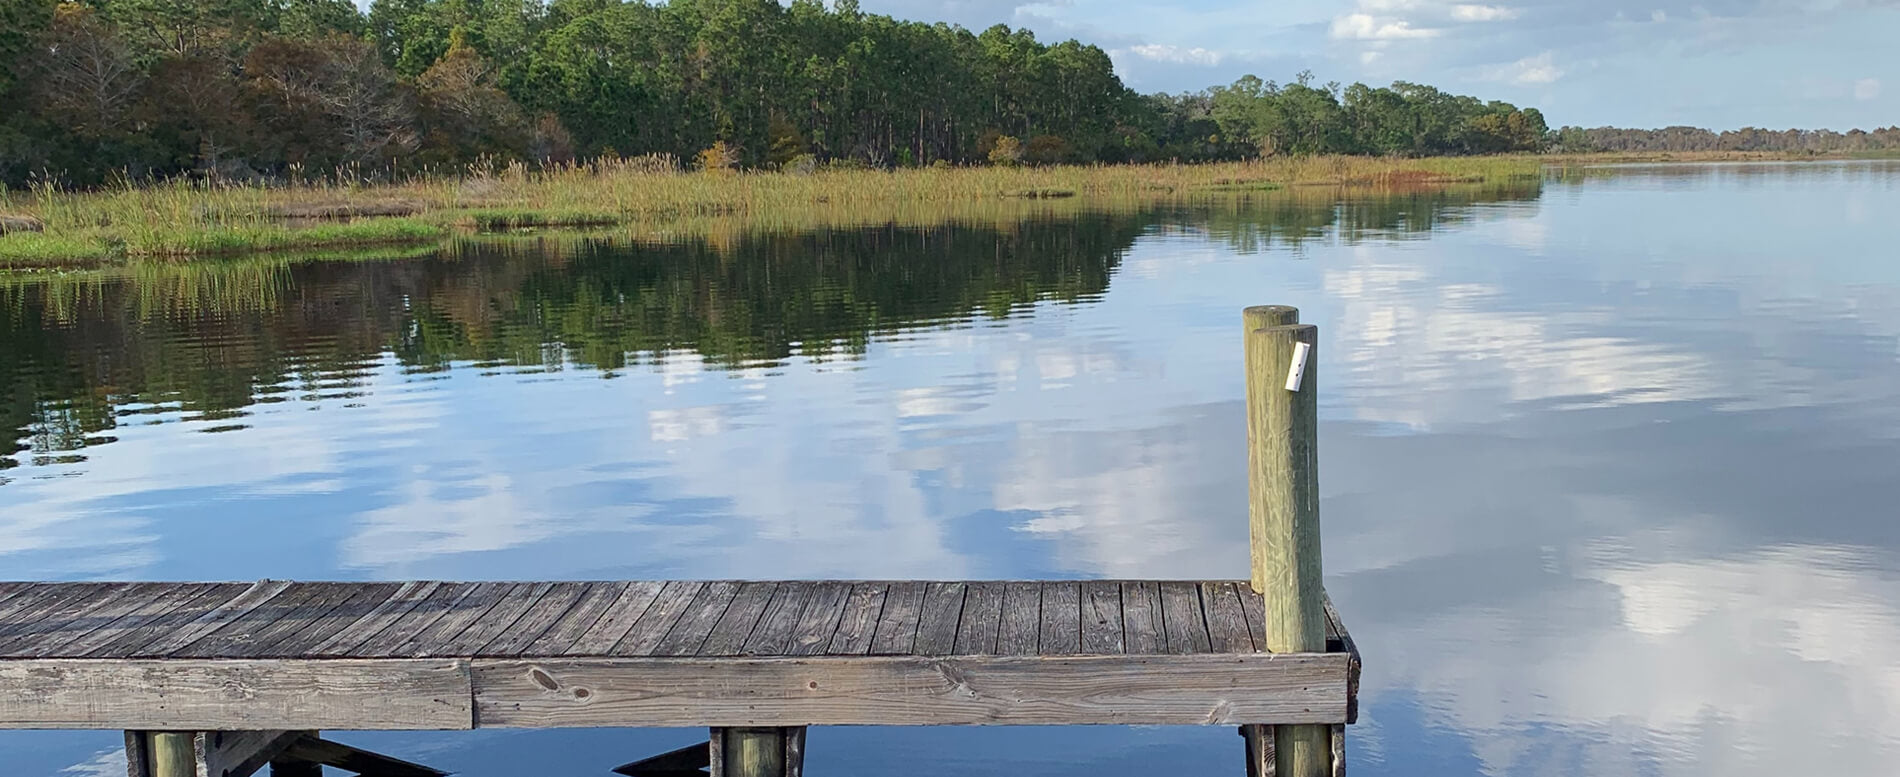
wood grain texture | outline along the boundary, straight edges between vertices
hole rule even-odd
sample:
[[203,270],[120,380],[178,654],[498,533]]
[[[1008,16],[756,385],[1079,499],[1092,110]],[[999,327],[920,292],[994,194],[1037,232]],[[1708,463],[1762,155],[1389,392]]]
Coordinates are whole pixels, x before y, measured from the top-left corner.
[[1219,653],[1243,653],[1255,651],[1255,645],[1234,583],[1223,581],[1210,581],[1200,583],[1200,593],[1210,639],[1211,651]]
[[728,581],[714,581],[704,585],[669,632],[653,649],[652,654],[663,656],[689,656],[697,653],[739,592],[741,584]]
[[853,584],[839,623],[826,652],[833,655],[861,655],[869,652],[890,584],[879,582],[860,582]]
[[1081,602],[1081,653],[1095,655],[1117,655],[1125,653],[1121,584],[1114,581],[1087,581],[1082,583]]
[[354,584],[324,583],[295,584],[284,592],[210,634],[169,654],[181,657],[238,657],[255,656],[260,649],[281,639],[287,634],[308,625],[339,605],[363,586]]
[[1042,583],[1038,652],[1043,655],[1073,655],[1081,652],[1081,625],[1080,583],[1072,581],[1053,581]]
[[542,600],[560,587],[581,585],[575,583],[526,582],[514,584],[506,595],[489,607],[461,632],[446,640],[420,646],[413,657],[456,657],[474,655],[486,645],[507,633],[528,616]]
[[[1323,588],[1320,539],[1317,434],[1317,397],[1319,390],[1318,332],[1312,325],[1289,325],[1251,330],[1245,336],[1249,454],[1249,510],[1253,587],[1265,596],[1267,649],[1277,652],[1324,650]],[[1287,391],[1284,381],[1297,345],[1308,345],[1303,384],[1299,391]]]
[[104,584],[76,584],[53,587],[40,592],[4,621],[0,621],[0,652],[5,652],[17,645],[34,643],[45,638],[59,636],[64,630],[97,625],[76,623],[82,614],[93,608],[112,601],[134,587],[132,583],[108,583]]
[[997,645],[1002,613],[1005,584],[1000,582],[973,582],[966,585],[964,611],[958,629],[953,653],[969,655],[989,655],[997,653]]
[[474,654],[489,656],[509,656],[518,655],[563,617],[588,591],[593,584],[584,582],[557,582],[520,616],[481,646],[474,649]]
[[747,641],[744,652],[751,655],[782,655],[790,648],[801,616],[815,584],[809,581],[789,581],[778,585],[752,635]]
[[1036,655],[1038,647],[1041,619],[1042,586],[1033,582],[1010,582],[1004,584],[1004,593],[996,652],[1000,655],[1017,656]]
[[798,624],[787,652],[791,655],[802,656],[818,655],[825,652],[840,622],[851,588],[851,583],[843,581],[821,581],[815,584]]
[[669,581],[664,584],[653,602],[628,631],[608,652],[616,656],[628,656],[649,655],[664,639],[695,599],[706,583],[698,581]]
[[341,625],[325,624],[315,627],[309,635],[296,637],[286,641],[275,648],[279,651],[294,650],[293,655],[313,657],[331,657],[345,655],[369,640],[377,637],[399,620],[404,619],[424,603],[431,600],[446,585],[433,581],[418,581],[404,584],[389,599],[372,607],[362,615]]
[[1350,658],[1347,690],[1348,700],[1347,724],[1357,723],[1358,714],[1358,696],[1362,667],[1362,658],[1355,642],[1343,622],[1329,595],[1324,595],[1322,600],[1324,612],[1340,637],[1341,644],[1339,651],[1328,652],[1345,652]]
[[1242,613],[1247,620],[1250,635],[1258,649],[1263,652],[1270,652],[1265,629],[1265,621],[1266,615],[1264,597],[1249,584],[1243,582],[1235,587],[1242,604]]
[[921,615],[925,584],[918,581],[901,581],[890,584],[870,651],[871,655],[900,655],[909,654],[914,646]]
[[597,583],[589,587],[585,594],[564,614],[539,636],[519,651],[521,655],[540,656],[555,656],[563,654],[574,645],[624,597],[633,584],[623,581]]
[[919,626],[912,652],[918,655],[946,655],[954,652],[959,624],[965,602],[966,583],[933,581],[926,584]]
[[966,657],[817,657],[809,658],[476,660],[472,663],[478,721],[486,727],[860,725],[966,725],[1150,724],[1329,723],[1344,720],[1347,658],[1339,654],[1238,655],[1205,654],[1189,656]]
[[153,607],[156,603],[174,600],[179,589],[188,587],[182,584],[147,584],[125,588],[95,601],[92,605],[74,613],[69,620],[50,633],[44,633],[28,638],[21,638],[0,648],[0,657],[37,657],[63,654],[67,646],[79,643],[90,635],[107,628],[121,619]]
[[250,589],[250,583],[211,584],[201,590],[178,599],[165,598],[154,602],[139,612],[87,634],[65,647],[58,657],[106,657],[113,656],[149,642],[163,634],[183,626],[207,612],[234,599]]
[[404,730],[469,728],[471,724],[469,666],[463,661],[407,660],[28,659],[0,661],[0,728],[132,729],[161,730],[294,729],[319,728]]
[[349,595],[328,611],[300,623],[279,624],[279,635],[273,639],[260,640],[247,657],[304,657],[308,649],[375,611],[393,598],[404,596],[419,583],[376,583],[349,586]]
[[237,619],[280,594],[290,586],[289,581],[265,580],[254,584],[240,595],[201,614],[176,629],[165,631],[149,643],[121,651],[116,651],[114,655],[135,658],[164,656],[222,628],[226,624]]
[[460,634],[509,593],[516,584],[489,581],[485,582],[449,584],[418,605],[409,616],[399,619],[384,631],[350,652],[351,656],[366,657],[414,656],[419,653],[432,650]]
[[1210,652],[1211,645],[1196,583],[1183,581],[1164,581],[1159,584],[1163,623],[1167,639],[1167,651],[1172,654],[1193,654]]
[[698,650],[698,655],[713,656],[735,656],[744,654],[744,645],[754,631],[778,584],[769,582],[745,582],[741,587],[708,637]]
[[1146,655],[1168,653],[1166,634],[1158,583],[1154,581],[1128,581],[1121,584],[1123,609],[1125,652],[1132,655]]
[[664,588],[664,583],[659,581],[636,581],[629,584],[624,592],[607,607],[594,623],[586,627],[575,641],[562,650],[563,655],[587,656],[604,655],[610,652],[618,642],[625,638],[657,599]]

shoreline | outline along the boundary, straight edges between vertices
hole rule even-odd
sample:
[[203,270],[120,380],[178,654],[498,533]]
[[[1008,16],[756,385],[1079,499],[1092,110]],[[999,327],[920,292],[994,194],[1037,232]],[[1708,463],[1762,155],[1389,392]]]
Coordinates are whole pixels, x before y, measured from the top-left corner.
[[970,219],[991,221],[1082,208],[1325,188],[1403,189],[1503,183],[1598,164],[1862,159],[1889,156],[1792,154],[1772,152],[1614,152],[1606,153],[1413,158],[1319,156],[1191,165],[1125,165],[821,171],[807,174],[779,172],[653,172],[630,160],[532,171],[517,165],[493,173],[370,185],[322,183],[269,186],[175,182],[94,192],[0,192],[0,215],[27,217],[42,224],[44,231],[0,234],[0,271],[82,269],[141,263],[202,261],[236,256],[426,246],[461,235],[536,230],[614,231],[641,238],[717,233],[718,229],[847,227],[887,222],[927,224]]

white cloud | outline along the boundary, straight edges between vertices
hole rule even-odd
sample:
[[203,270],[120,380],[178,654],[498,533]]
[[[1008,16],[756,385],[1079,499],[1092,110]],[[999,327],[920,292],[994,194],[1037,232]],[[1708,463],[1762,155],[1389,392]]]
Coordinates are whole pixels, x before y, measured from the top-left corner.
[[1515,9],[1499,6],[1468,4],[1459,4],[1452,7],[1451,14],[1455,20],[1466,22],[1484,22],[1510,20],[1519,16],[1520,12]]
[[1565,71],[1554,63],[1554,52],[1548,50],[1538,55],[1524,58],[1510,64],[1489,68],[1483,76],[1488,80],[1506,82],[1519,85],[1548,84],[1556,81],[1563,77]]
[[1668,17],[1666,11],[1661,9],[1657,9],[1651,12],[1651,22],[1660,23],[1666,22]]
[[1150,61],[1211,66],[1218,65],[1223,59],[1225,55],[1221,52],[1199,47],[1186,48],[1161,44],[1143,44],[1129,47],[1127,51]]
[[1855,82],[1853,88],[1853,95],[1856,100],[1869,101],[1876,99],[1881,93],[1882,85],[1881,80],[1874,78],[1864,78]]
[[1331,36],[1336,39],[1387,40],[1430,38],[1438,35],[1440,30],[1425,28],[1415,28],[1406,20],[1374,16],[1363,13],[1354,13],[1334,19],[1331,28]]

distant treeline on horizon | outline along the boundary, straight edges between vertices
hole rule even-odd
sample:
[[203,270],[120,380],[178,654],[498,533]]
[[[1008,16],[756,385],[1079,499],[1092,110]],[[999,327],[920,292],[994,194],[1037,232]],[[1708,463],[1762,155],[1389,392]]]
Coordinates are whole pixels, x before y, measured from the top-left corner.
[[1316,83],[1307,72],[1283,84],[1251,77],[1195,93],[1142,95],[1124,86],[1103,49],[1071,40],[1049,45],[1000,24],[981,32],[860,12],[856,1],[674,0],[653,5],[617,0],[375,0],[365,13],[346,0],[10,0],[0,6],[0,184],[18,187],[38,179],[76,186],[191,175],[244,180],[328,176],[342,169],[369,178],[510,162],[559,163],[580,159],[649,156],[658,165],[805,170],[824,165],[902,166],[1231,160],[1278,154],[1463,155],[1506,152],[1672,150],[1856,151],[1900,148],[1900,128],[1869,132],[1550,129],[1539,111],[1400,81],[1388,87]]

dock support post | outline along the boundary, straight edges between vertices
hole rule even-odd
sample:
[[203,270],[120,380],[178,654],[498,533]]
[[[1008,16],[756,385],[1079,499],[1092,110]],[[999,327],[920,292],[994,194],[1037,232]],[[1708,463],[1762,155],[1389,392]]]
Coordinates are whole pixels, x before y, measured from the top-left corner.
[[711,739],[711,777],[802,777],[805,727],[732,727],[713,729]]
[[[1248,419],[1250,535],[1253,586],[1264,597],[1267,647],[1273,653],[1326,651],[1325,641],[1317,475],[1317,328],[1297,323],[1297,309],[1281,306],[1260,306],[1245,310],[1246,402]],[[1331,727],[1320,725],[1274,726],[1273,748],[1276,777],[1329,777],[1332,773]]]
[[196,736],[194,732],[155,732],[148,732],[148,749],[151,777],[197,777]]

